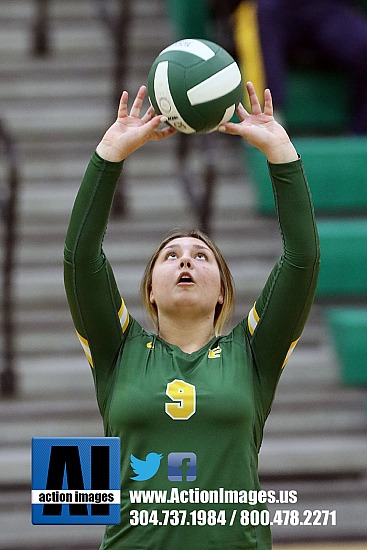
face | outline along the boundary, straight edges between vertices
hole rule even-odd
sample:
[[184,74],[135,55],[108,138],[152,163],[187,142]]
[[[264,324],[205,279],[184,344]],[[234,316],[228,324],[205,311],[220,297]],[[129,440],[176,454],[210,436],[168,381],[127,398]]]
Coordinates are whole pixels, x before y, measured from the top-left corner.
[[202,240],[192,237],[183,237],[171,240],[160,252],[153,268],[152,275],[152,286],[150,294],[150,301],[156,305],[159,314],[164,311],[180,313],[178,307],[183,311],[188,308],[193,312],[205,315],[214,315],[215,308],[218,303],[223,304],[222,288],[219,268],[213,252]]

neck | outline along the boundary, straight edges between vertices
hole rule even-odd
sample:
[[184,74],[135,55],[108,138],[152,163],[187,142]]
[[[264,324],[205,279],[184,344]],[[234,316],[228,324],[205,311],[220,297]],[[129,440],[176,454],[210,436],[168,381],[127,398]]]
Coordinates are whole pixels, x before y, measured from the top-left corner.
[[195,320],[170,319],[159,317],[159,336],[169,343],[177,346],[183,351],[187,353],[192,353],[198,350],[207,344],[214,336],[213,318]]

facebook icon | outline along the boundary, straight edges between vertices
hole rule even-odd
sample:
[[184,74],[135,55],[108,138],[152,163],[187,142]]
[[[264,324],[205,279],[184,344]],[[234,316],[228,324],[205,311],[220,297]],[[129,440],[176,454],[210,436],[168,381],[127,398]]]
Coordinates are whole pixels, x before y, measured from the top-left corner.
[[168,455],[168,479],[171,481],[192,481],[196,480],[196,454],[191,452],[173,452]]

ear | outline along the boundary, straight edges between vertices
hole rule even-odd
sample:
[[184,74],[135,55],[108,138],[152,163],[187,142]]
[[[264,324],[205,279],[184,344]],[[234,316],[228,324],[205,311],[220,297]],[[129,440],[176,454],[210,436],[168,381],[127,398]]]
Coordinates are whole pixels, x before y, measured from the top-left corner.
[[224,300],[224,297],[222,292],[221,292],[218,298],[218,302],[216,303],[220,304],[223,304]]
[[155,302],[154,295],[153,297],[153,292],[151,289],[150,293],[149,298],[151,304],[154,304]]

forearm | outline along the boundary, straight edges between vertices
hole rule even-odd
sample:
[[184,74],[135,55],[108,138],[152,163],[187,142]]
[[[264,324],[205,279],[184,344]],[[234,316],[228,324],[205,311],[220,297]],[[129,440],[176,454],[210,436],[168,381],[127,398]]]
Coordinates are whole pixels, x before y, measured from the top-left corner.
[[89,163],[75,201],[70,220],[65,243],[65,260],[71,263],[80,262],[86,267],[85,261],[93,269],[97,268],[102,259],[102,244],[117,182],[122,169],[122,162],[118,163],[107,162],[94,153]]
[[294,162],[282,164],[269,164],[269,171],[272,184],[284,250],[283,256],[294,265],[300,267],[314,266],[319,260],[319,242],[311,196],[301,159]]

